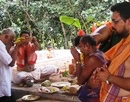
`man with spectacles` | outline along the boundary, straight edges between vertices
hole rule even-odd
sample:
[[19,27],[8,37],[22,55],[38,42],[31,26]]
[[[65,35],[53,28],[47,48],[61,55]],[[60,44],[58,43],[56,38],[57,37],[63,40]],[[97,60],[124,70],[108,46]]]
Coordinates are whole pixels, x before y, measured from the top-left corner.
[[110,66],[104,66],[100,68],[96,68],[98,69],[94,72],[96,81],[97,80],[102,81],[102,86],[100,92],[100,102],[130,102],[130,91],[129,93],[130,87],[130,66],[130,44],[130,2],[124,2],[122,3],[118,3],[114,5],[111,7],[111,11],[113,12],[111,17],[112,21],[112,26],[115,31],[118,32],[118,35],[123,38],[122,39],[120,42],[108,51],[105,53],[106,59],[110,62],[109,65]]

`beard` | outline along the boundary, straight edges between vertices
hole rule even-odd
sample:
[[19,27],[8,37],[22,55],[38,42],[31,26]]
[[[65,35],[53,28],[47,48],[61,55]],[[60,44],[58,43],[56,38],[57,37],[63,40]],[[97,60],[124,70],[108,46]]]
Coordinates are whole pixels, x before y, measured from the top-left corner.
[[113,28],[114,32],[114,36],[115,35],[121,38],[126,38],[129,34],[128,30],[126,30],[125,26],[123,31],[119,33],[116,29]]

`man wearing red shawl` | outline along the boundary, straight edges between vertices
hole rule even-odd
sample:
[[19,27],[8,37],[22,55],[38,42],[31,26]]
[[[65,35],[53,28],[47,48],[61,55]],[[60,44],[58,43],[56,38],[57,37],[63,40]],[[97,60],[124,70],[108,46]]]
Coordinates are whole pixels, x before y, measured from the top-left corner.
[[[17,56],[16,64],[17,66],[17,71],[15,70],[13,70],[13,72],[12,80],[15,84],[19,84],[23,83],[28,86],[32,86],[35,80],[36,82],[41,81],[48,79],[48,76],[52,74],[52,73],[56,73],[58,70],[59,69],[55,66],[53,65],[49,65],[38,67],[40,68],[35,68],[35,66],[34,66],[36,62],[37,58],[37,56],[35,52],[37,50],[40,48],[38,43],[36,37],[30,37],[30,33],[26,31],[22,31],[24,32],[21,32],[20,36],[19,41],[16,40],[17,44],[16,42],[17,50],[16,48]],[[24,82],[28,81],[27,82],[27,83]]]
[[25,71],[29,72],[34,70],[34,64],[36,63],[37,57],[37,56],[35,52],[37,49],[38,51],[40,47],[38,42],[37,41],[36,37],[35,36],[31,37],[30,38],[30,33],[27,31],[23,31],[22,33],[21,31],[20,38],[20,42],[15,45],[18,46],[17,61],[16,60],[17,70],[20,71]]

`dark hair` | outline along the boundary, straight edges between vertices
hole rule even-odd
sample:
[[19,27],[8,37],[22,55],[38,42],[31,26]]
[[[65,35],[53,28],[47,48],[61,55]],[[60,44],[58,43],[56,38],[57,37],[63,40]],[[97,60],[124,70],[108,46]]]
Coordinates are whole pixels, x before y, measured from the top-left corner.
[[23,33],[24,35],[24,33],[29,35],[30,37],[30,32],[28,31],[22,31],[20,34],[21,37]]
[[74,40],[74,46],[78,47],[77,46],[79,45],[80,40],[82,36],[77,36]]
[[93,37],[89,35],[86,35],[82,37],[80,41],[84,44],[88,43],[92,46],[96,46],[96,41]]
[[123,3],[118,3],[114,5],[111,7],[111,11],[113,12],[117,11],[120,15],[121,18],[125,21],[130,18],[130,2],[121,2]]

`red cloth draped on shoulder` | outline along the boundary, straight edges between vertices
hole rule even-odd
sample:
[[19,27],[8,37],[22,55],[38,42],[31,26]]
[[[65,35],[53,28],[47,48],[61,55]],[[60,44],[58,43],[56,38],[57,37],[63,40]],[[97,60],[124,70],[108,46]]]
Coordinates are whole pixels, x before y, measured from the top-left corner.
[[24,65],[24,60],[25,54],[25,50],[24,46],[21,46],[19,49],[17,58],[17,62],[16,63],[18,67],[23,67]]
[[35,52],[35,46],[33,44],[29,43],[27,46],[27,58],[28,64],[35,64],[36,63],[37,55]]
[[[130,51],[129,53],[130,49],[130,34],[127,38],[123,38],[120,42],[105,53],[105,56],[107,60],[111,61],[109,68],[108,66],[108,70],[109,70],[111,74],[116,75],[117,75],[117,74],[119,70],[120,65],[124,63],[126,59],[130,56]],[[113,84],[108,84],[104,82],[102,82],[102,84],[100,92],[100,102],[107,102],[105,101],[111,89],[111,85]],[[106,90],[108,91],[105,91]]]
[[[35,64],[37,59],[37,56],[35,52],[35,46],[33,44],[29,43],[28,44],[27,46],[22,46],[19,48],[19,52],[17,53],[19,53],[17,57],[17,63],[16,63],[18,67],[24,67],[25,63],[25,61],[28,61],[26,63],[30,64],[31,65]],[[27,60],[25,60],[26,58]]]

